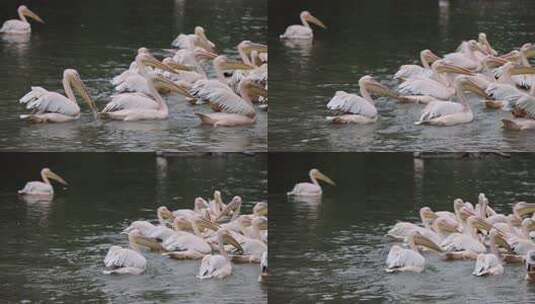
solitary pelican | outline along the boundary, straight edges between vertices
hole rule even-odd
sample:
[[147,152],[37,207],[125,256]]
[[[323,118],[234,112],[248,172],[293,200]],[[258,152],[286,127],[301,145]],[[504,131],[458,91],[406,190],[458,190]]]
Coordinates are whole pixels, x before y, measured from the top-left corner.
[[0,29],[0,33],[11,34],[31,34],[31,27],[29,22],[27,21],[26,16],[31,18],[41,23],[45,22],[36,14],[30,10],[24,5],[20,5],[17,10],[20,20],[14,19],[9,20],[5,21],[3,25]]
[[29,196],[36,196],[41,197],[45,199],[53,199],[54,191],[52,186],[50,180],[54,180],[64,185],[68,185],[66,181],[61,177],[53,172],[49,168],[45,168],[41,170],[41,175],[43,182],[37,181],[28,182],[23,189],[18,191],[18,195]]
[[107,268],[111,268],[112,270],[103,271],[104,274],[133,274],[137,275],[141,274],[145,271],[147,262],[144,256],[139,253],[138,252],[128,248],[123,248],[119,246],[112,246],[109,250],[104,260],[104,263]]
[[221,279],[231,275],[232,271],[232,265],[228,254],[225,250],[223,244],[225,239],[239,250],[242,250],[241,247],[234,238],[232,238],[230,234],[227,230],[221,229],[216,232],[218,244],[219,255],[206,255],[202,260],[198,275],[197,277],[200,279],[205,279],[216,278]]
[[20,103],[28,105],[25,107],[34,111],[33,114],[20,115],[20,118],[38,123],[44,123],[51,122],[53,123],[66,122],[78,119],[80,116],[80,108],[77,103],[76,98],[74,94],[73,89],[80,94],[83,99],[89,106],[96,116],[96,105],[89,95],[87,90],[77,71],[73,69],[66,69],[63,73],[63,85],[66,96],[62,95],[58,93],[49,91],[41,87],[32,87],[30,92],[25,95],[20,99]]
[[327,28],[320,20],[313,16],[307,11],[303,11],[300,15],[300,18],[303,25],[294,25],[288,26],[284,34],[280,35],[280,38],[285,39],[313,39],[313,32],[308,22],[315,24],[323,28]]
[[319,185],[318,180],[321,180],[325,182],[334,186],[335,182],[325,175],[321,173],[318,169],[311,169],[309,173],[310,178],[313,183],[307,183],[305,182],[296,184],[293,189],[293,190],[287,193],[288,196],[321,196],[322,192],[321,186]]

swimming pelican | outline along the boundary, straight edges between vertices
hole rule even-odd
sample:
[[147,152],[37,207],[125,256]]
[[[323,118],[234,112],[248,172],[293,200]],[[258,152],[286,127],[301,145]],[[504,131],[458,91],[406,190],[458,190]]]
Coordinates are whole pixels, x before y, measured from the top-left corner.
[[390,273],[395,272],[423,272],[425,265],[425,259],[419,251],[418,246],[424,246],[424,247],[438,252],[442,252],[442,249],[435,243],[418,232],[413,232],[408,238],[409,248],[403,248],[397,245],[392,246],[388,254],[386,261],[387,267],[385,271]]
[[155,84],[159,83],[160,86],[181,94],[185,96],[190,96],[187,89],[172,82],[162,77],[149,74],[143,66],[150,65],[163,70],[174,71],[170,68],[144,54],[136,56],[140,74],[147,79],[147,83],[150,96],[139,93],[130,93],[120,94],[113,97],[111,102],[107,104],[100,114],[100,118],[108,118],[116,120],[128,121],[145,120],[160,120],[167,119],[169,111],[166,102],[161,96],[155,88]]
[[250,125],[256,123],[256,111],[251,101],[258,96],[267,96],[267,92],[264,88],[260,87],[252,81],[248,79],[244,79],[239,85],[239,95],[227,89],[214,89],[205,97],[215,109],[223,112],[211,113],[208,114],[196,112],[195,113],[200,119],[202,124],[211,125],[215,127],[221,126],[228,127]]
[[478,38],[478,43],[479,47],[484,53],[488,55],[497,56],[497,51],[493,49],[489,42],[485,33],[479,33]]
[[[122,83],[131,76],[138,75],[138,69],[136,61],[134,60],[130,65],[128,70],[127,70],[116,76],[111,80],[111,84],[115,86],[117,86]],[[142,47],[137,50],[137,55],[144,54],[145,54],[151,57],[155,60],[156,60],[149,51],[146,47]]]
[[492,229],[490,232],[490,254],[482,253],[477,256],[477,258],[474,270],[472,274],[476,276],[497,275],[503,274],[504,270],[496,243],[496,238],[498,233],[496,229]]
[[172,46],[182,49],[192,49],[192,50],[196,47],[201,47],[211,52],[213,52],[215,48],[215,44],[208,39],[205,33],[204,27],[199,26],[194,27],[194,34],[179,34],[172,43]]
[[483,225],[482,220],[475,216],[470,216],[467,220],[462,233],[453,233],[441,242],[440,246],[447,251],[446,258],[449,259],[476,259],[478,254],[486,252],[486,247],[478,238],[475,226]]
[[45,168],[41,170],[41,177],[44,182],[36,181],[28,182],[23,189],[18,191],[18,194],[24,196],[36,196],[45,199],[52,199],[54,194],[53,188],[51,184],[51,180],[56,181],[64,185],[68,185],[66,181],[61,177],[53,172],[49,168]]
[[63,78],[62,82],[66,96],[60,94],[55,92],[48,91],[41,87],[32,87],[30,92],[25,95],[20,99],[20,103],[26,104],[26,108],[34,111],[34,114],[28,114],[20,115],[20,118],[26,120],[37,123],[56,123],[72,121],[80,118],[80,108],[77,103],[73,88],[89,106],[96,116],[96,105],[89,95],[87,90],[77,71],[73,69],[66,69],[63,73]]
[[399,80],[403,82],[409,79],[420,77],[428,78],[432,76],[433,72],[431,68],[431,64],[440,59],[440,58],[428,49],[420,51],[420,59],[422,66],[416,65],[402,65],[398,71],[395,74],[393,78]]
[[477,51],[484,53],[484,52],[475,40],[470,40],[461,44],[456,52],[448,54],[443,57],[444,62],[464,68],[473,71],[478,71],[482,69],[481,60],[484,58],[479,58],[475,55]]
[[104,274],[133,274],[137,275],[141,274],[145,271],[147,262],[144,256],[138,252],[128,248],[123,248],[119,246],[111,246],[104,260],[104,263],[107,268],[111,268],[112,270],[103,271]]
[[465,95],[465,89],[480,90],[480,88],[474,84],[470,78],[464,76],[460,76],[455,79],[455,87],[457,94],[457,96],[460,102],[440,101],[439,100],[430,102],[423,110],[419,120],[414,124],[418,125],[425,124],[441,126],[451,126],[471,122],[473,119],[473,113],[469,105]]
[[535,281],[535,250],[530,250],[525,256],[525,263],[524,268],[525,266],[526,274],[525,279],[531,281]]
[[27,20],[26,17],[33,19],[41,23],[45,22],[36,14],[30,10],[24,5],[20,5],[17,10],[20,20],[14,19],[9,20],[5,21],[0,29],[0,33],[9,34],[31,34],[31,28],[30,24]]
[[282,39],[313,39],[313,32],[309,24],[309,22],[313,23],[320,27],[327,28],[320,20],[313,16],[307,11],[300,12],[300,18],[303,25],[294,25],[288,26],[286,30],[280,37]]
[[320,172],[319,170],[314,168],[309,171],[309,176],[312,183],[305,182],[296,184],[292,190],[286,194],[289,196],[321,196],[322,192],[321,186],[319,184],[318,179],[334,186],[335,186],[335,182],[325,175]]
[[[203,221],[198,217],[190,220],[194,233],[183,231],[177,231],[165,240],[162,243],[162,247],[169,252],[162,253],[162,255],[168,256],[174,259],[200,259],[212,252],[212,248],[208,242],[203,237],[200,232],[199,227],[208,223],[207,227],[214,229],[218,229],[206,221]],[[180,219],[178,217],[175,222]]]
[[369,75],[365,75],[359,79],[360,92],[361,96],[354,94],[347,93],[344,91],[337,91],[334,96],[327,105],[328,110],[343,113],[340,115],[326,117],[327,121],[337,124],[346,124],[350,123],[361,124],[367,124],[376,122],[378,114],[377,110],[375,106],[375,102],[371,95],[372,94],[379,96],[386,96],[394,98],[399,98],[398,94],[394,92],[390,89],[378,82]]
[[268,259],[268,252],[267,250],[263,253],[260,265],[260,272],[261,272],[258,278],[258,281],[261,282],[265,280],[265,278],[269,276]]
[[248,40],[245,40],[239,43],[237,47],[240,57],[245,64],[256,66],[257,64],[258,63],[253,60],[252,59],[252,54],[255,50],[258,53],[267,53],[268,49],[266,45],[252,42]]
[[225,250],[223,244],[224,241],[227,241],[239,250],[241,250],[240,244],[231,236],[229,232],[223,229],[219,229],[216,233],[218,244],[219,255],[206,255],[202,260],[198,275],[197,276],[200,280],[205,279],[216,278],[221,279],[231,275],[232,271],[232,267],[229,255]]

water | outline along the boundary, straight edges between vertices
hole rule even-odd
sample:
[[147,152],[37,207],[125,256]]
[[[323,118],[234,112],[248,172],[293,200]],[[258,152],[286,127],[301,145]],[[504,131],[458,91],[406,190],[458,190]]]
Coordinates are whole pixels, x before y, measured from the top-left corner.
[[[535,2],[526,0],[512,1],[440,1],[450,6],[439,6],[439,1],[412,0],[391,1],[385,0],[335,1],[297,1],[271,0],[270,4],[269,25],[271,110],[270,123],[270,148],[274,151],[492,151],[500,150],[515,151],[532,151],[535,147],[531,132],[516,132],[502,130],[500,119],[512,116],[506,112],[487,110],[475,99],[470,102],[475,115],[474,123],[447,128],[416,126],[412,124],[420,117],[421,105],[402,105],[382,97],[377,104],[380,117],[375,125],[356,125],[334,126],[326,122],[325,117],[329,115],[326,105],[337,90],[358,93],[358,79],[368,73],[389,87],[396,88],[397,82],[391,78],[402,64],[418,64],[420,51],[429,48],[439,55],[454,51],[462,40],[476,39],[479,32],[486,32],[490,43],[502,54],[533,40]],[[306,9],[326,24],[328,29],[314,28],[315,37],[312,44],[297,44],[280,41],[279,36],[288,25],[299,23],[299,12]]]
[[[149,151],[160,150],[183,151],[263,151],[267,149],[267,113],[259,110],[256,125],[249,127],[215,129],[211,127],[200,126],[200,122],[193,111],[210,112],[207,106],[191,107],[178,96],[166,97],[171,112],[168,120],[126,123],[118,122],[95,122],[84,104],[82,117],[78,121],[62,124],[32,125],[20,120],[19,115],[28,112],[17,101],[30,90],[30,86],[41,86],[54,91],[63,91],[61,81],[64,68],[77,68],[100,109],[108,102],[113,92],[110,79],[128,68],[139,47],[147,47],[159,58],[169,54],[166,50],[171,48],[171,42],[180,32],[191,33],[196,25],[201,25],[207,30],[207,35],[216,45],[218,52],[234,58],[238,56],[235,47],[239,42],[246,39],[266,44],[267,18],[267,3],[262,0],[208,0],[196,1],[180,0],[151,1],[135,0],[59,1],[36,0],[25,2],[27,6],[44,19],[46,24],[32,23],[33,33],[28,41],[14,41],[0,36],[0,82],[2,86],[0,93],[0,150],[23,151]],[[1,1],[0,6],[0,21],[15,18],[18,1]]]
[[[398,221],[418,222],[418,209],[426,205],[435,210],[452,210],[452,201],[458,197],[474,202],[479,192],[485,192],[493,208],[502,213],[511,213],[511,202],[523,200],[534,201],[535,176],[530,170],[535,164],[533,155],[516,154],[510,159],[467,160],[435,159],[413,162],[411,154],[324,153],[320,154],[275,154],[269,157],[270,243],[270,264],[272,275],[268,298],[275,303],[464,303],[533,303],[535,299],[535,287],[523,280],[524,274],[521,265],[505,265],[505,275],[500,277],[478,278],[471,275],[475,261],[444,262],[434,255],[426,255],[427,263],[424,273],[408,273],[388,274],[384,272],[384,261],[393,243],[383,235]],[[337,187],[325,186],[322,203],[288,201],[285,194],[297,182],[308,180],[307,173],[311,167],[316,167],[337,182]]]
[[[152,154],[122,154],[74,153],[46,154],[0,153],[0,162],[3,168],[0,176],[0,273],[0,302],[19,302],[24,300],[33,302],[80,303],[267,303],[267,289],[257,281],[259,272],[258,265],[233,265],[233,273],[228,279],[199,281],[196,276],[201,261],[176,261],[151,253],[145,253],[148,263],[147,272],[140,276],[111,276],[103,274],[103,259],[111,245],[128,246],[128,240],[118,233],[135,220],[155,218],[156,207],[164,205],[171,209],[191,208],[195,196],[209,197],[215,189],[220,189],[226,202],[234,195],[241,195],[245,203],[245,212],[249,213],[255,201],[265,200],[267,195],[266,155],[246,156],[234,153],[215,157],[183,157],[158,159]],[[25,182],[38,179],[40,168],[49,166],[71,184],[66,190],[56,186],[55,200],[50,203],[25,203],[17,198],[16,191],[24,186]]]

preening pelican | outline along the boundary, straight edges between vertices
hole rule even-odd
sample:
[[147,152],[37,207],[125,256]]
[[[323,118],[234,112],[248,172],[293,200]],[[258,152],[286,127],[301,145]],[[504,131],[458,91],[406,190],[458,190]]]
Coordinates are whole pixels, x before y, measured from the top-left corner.
[[286,194],[289,196],[321,196],[322,192],[321,186],[319,184],[318,179],[334,186],[335,182],[325,175],[321,173],[318,169],[311,169],[309,172],[309,176],[312,182],[313,183],[307,183],[305,182],[296,184],[291,191]]
[[395,272],[422,272],[425,267],[425,259],[419,251],[418,246],[422,246],[438,252],[442,252],[442,248],[429,239],[425,237],[418,232],[413,232],[408,238],[409,249],[403,248],[397,245],[392,246],[388,254],[386,261],[387,267],[385,271],[390,273]]
[[437,100],[429,103],[422,112],[419,121],[415,122],[416,125],[425,124],[441,126],[449,126],[471,122],[473,119],[473,113],[469,104],[466,98],[464,90],[468,88],[475,90],[480,90],[468,77],[459,76],[455,81],[455,87],[458,98],[460,102],[442,101]]
[[31,34],[31,28],[30,24],[27,20],[26,17],[33,19],[41,23],[45,22],[36,14],[30,10],[24,5],[20,5],[17,10],[20,20],[14,19],[9,20],[5,21],[0,29],[0,33],[9,34]]
[[102,271],[105,274],[133,274],[137,275],[141,274],[145,271],[146,267],[146,260],[144,256],[137,252],[131,249],[125,248],[118,246],[111,246],[104,260],[104,263],[107,268],[111,268],[111,270]]
[[23,189],[18,191],[18,195],[29,196],[34,196],[45,199],[52,199],[54,194],[53,188],[51,184],[51,180],[56,181],[64,185],[68,185],[66,181],[61,177],[53,172],[49,168],[45,168],[41,170],[41,177],[44,182],[36,181],[28,182]]
[[221,279],[231,275],[232,271],[232,267],[230,258],[228,254],[224,248],[223,242],[226,241],[235,246],[238,250],[242,250],[240,244],[231,236],[229,232],[223,229],[219,229],[216,233],[218,244],[219,255],[206,255],[202,260],[198,275],[197,277],[200,279],[205,279],[216,278]]
[[196,47],[201,47],[211,52],[213,52],[215,48],[215,44],[208,39],[205,33],[204,28],[200,26],[196,26],[194,30],[194,34],[179,34],[172,43],[172,46],[183,49],[192,49],[192,50]]
[[327,105],[327,109],[343,114],[336,116],[328,116],[326,119],[336,124],[349,124],[347,123],[364,124],[373,123],[377,121],[378,112],[375,106],[375,102],[370,94],[375,94],[379,96],[386,96],[394,98],[398,98],[398,94],[378,82],[369,75],[365,75],[359,79],[360,92],[361,96],[354,94],[347,93],[343,91],[337,91],[334,96]]
[[294,25],[288,26],[286,30],[280,37],[282,39],[313,39],[313,32],[308,22],[315,24],[320,27],[327,28],[322,22],[307,11],[300,12],[300,18],[303,25]]
[[63,85],[66,96],[60,94],[55,92],[51,92],[41,87],[32,87],[30,92],[25,95],[20,99],[20,103],[25,104],[27,109],[35,111],[31,114],[20,115],[21,119],[27,120],[38,123],[45,123],[49,122],[54,123],[73,121],[80,117],[80,108],[77,103],[73,88],[89,106],[96,116],[96,107],[77,71],[73,69],[66,69],[63,73]]
[[222,112],[206,114],[197,112],[195,113],[201,120],[203,124],[211,125],[215,127],[222,126],[228,127],[250,125],[256,122],[256,111],[251,101],[258,96],[267,96],[267,92],[264,88],[259,86],[249,79],[245,79],[239,83],[239,95],[227,89],[214,89],[206,95],[206,98],[215,109]]
[[100,114],[100,118],[108,118],[116,120],[130,121],[143,120],[158,120],[167,119],[168,115],[168,107],[165,101],[155,88],[155,83],[170,90],[181,94],[185,96],[190,96],[186,88],[180,86],[162,77],[149,74],[144,67],[146,65],[151,65],[162,70],[173,71],[171,68],[155,60],[144,54],[141,54],[136,57],[140,74],[147,79],[147,84],[150,96],[139,93],[127,93],[114,96],[111,102],[109,102]]
[[499,253],[496,243],[496,238],[498,234],[497,229],[492,229],[489,236],[490,238],[490,254],[482,253],[478,255],[473,273],[473,275],[478,276],[495,275],[499,275],[503,274],[504,270]]

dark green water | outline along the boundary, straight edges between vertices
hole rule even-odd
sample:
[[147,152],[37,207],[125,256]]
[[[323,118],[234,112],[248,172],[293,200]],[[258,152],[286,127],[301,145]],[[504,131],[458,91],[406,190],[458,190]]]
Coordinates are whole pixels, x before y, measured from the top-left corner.
[[[267,147],[267,113],[259,111],[256,126],[242,128],[215,128],[201,126],[193,111],[210,112],[206,106],[193,108],[177,96],[166,97],[171,112],[168,120],[127,123],[117,122],[95,122],[86,106],[79,121],[64,124],[30,125],[18,118],[20,114],[26,114],[25,106],[18,104],[18,99],[28,92],[31,86],[41,86],[52,91],[62,91],[61,79],[64,68],[77,68],[101,110],[114,92],[109,80],[128,68],[139,47],[148,47],[159,59],[168,54],[165,49],[170,49],[172,40],[181,32],[191,33],[196,25],[202,25],[206,30],[208,36],[216,45],[219,53],[237,58],[236,44],[246,39],[266,44],[267,18],[267,5],[265,0],[203,0],[199,1],[181,0],[168,0],[154,1],[132,0],[60,1],[34,0],[25,2],[27,6],[43,18],[47,24],[32,24],[32,34],[28,41],[13,41],[5,36],[0,38],[0,150],[25,151],[136,151],[170,150],[175,151],[265,151]],[[0,22],[17,17],[16,9],[20,1],[10,1],[0,2]]]
[[[527,0],[509,1],[440,1],[450,6],[439,6],[439,1],[417,0],[379,0],[297,1],[271,0],[269,10],[270,82],[271,113],[270,118],[270,150],[275,151],[455,151],[531,151],[535,149],[532,132],[521,133],[502,130],[500,120],[504,117],[510,117],[510,113],[486,110],[475,99],[471,103],[475,118],[471,124],[447,128],[414,126],[424,106],[400,105],[383,97],[377,104],[380,117],[375,125],[363,125],[334,126],[326,122],[325,117],[329,115],[326,105],[336,91],[342,90],[354,93],[358,92],[358,79],[368,73],[394,89],[398,83],[391,78],[401,65],[418,63],[419,51],[428,48],[441,55],[454,51],[462,40],[476,39],[479,32],[486,32],[490,42],[501,54],[528,42],[533,42],[535,23],[535,2]],[[326,30],[316,29],[313,44],[297,44],[280,41],[279,36],[288,25],[299,23],[299,12],[306,9],[329,26]]]
[[[235,154],[213,157],[183,157],[158,159],[152,154],[68,154],[19,154],[0,153],[0,195],[0,302],[79,303],[267,303],[267,289],[256,281],[259,273],[258,265],[233,265],[233,275],[227,279],[199,281],[196,277],[200,261],[173,261],[157,254],[145,253],[148,264],[146,273],[140,276],[116,276],[102,275],[103,259],[111,245],[128,246],[128,240],[118,233],[136,219],[155,219],[155,209],[163,204],[171,209],[191,208],[195,196],[209,197],[215,189],[220,189],[226,202],[235,194],[244,197],[245,212],[250,212],[253,202],[266,199],[267,191],[266,154],[259,154],[253,157]],[[28,181],[39,179],[39,170],[47,165],[71,184],[66,190],[56,186],[55,200],[50,203],[26,203],[18,199],[16,192]]]
[[[475,261],[443,262],[436,256],[426,255],[427,264],[424,273],[388,274],[384,272],[385,260],[392,243],[384,235],[396,221],[418,221],[419,207],[428,206],[435,210],[451,210],[453,200],[458,197],[474,202],[479,192],[484,192],[498,212],[510,214],[512,201],[535,201],[535,175],[531,172],[535,164],[533,155],[516,154],[509,160],[458,160],[434,159],[414,162],[411,154],[358,153],[282,154],[270,154],[269,163],[270,239],[270,262],[272,277],[269,287],[269,300],[278,303],[420,303],[533,303],[535,299],[535,287],[524,280],[524,273],[521,265],[505,265],[505,275],[499,277],[479,278],[472,276]],[[294,184],[308,179],[308,170],[313,167],[317,168],[337,182],[337,187],[324,186],[323,201],[314,203],[288,201],[285,194]]]

